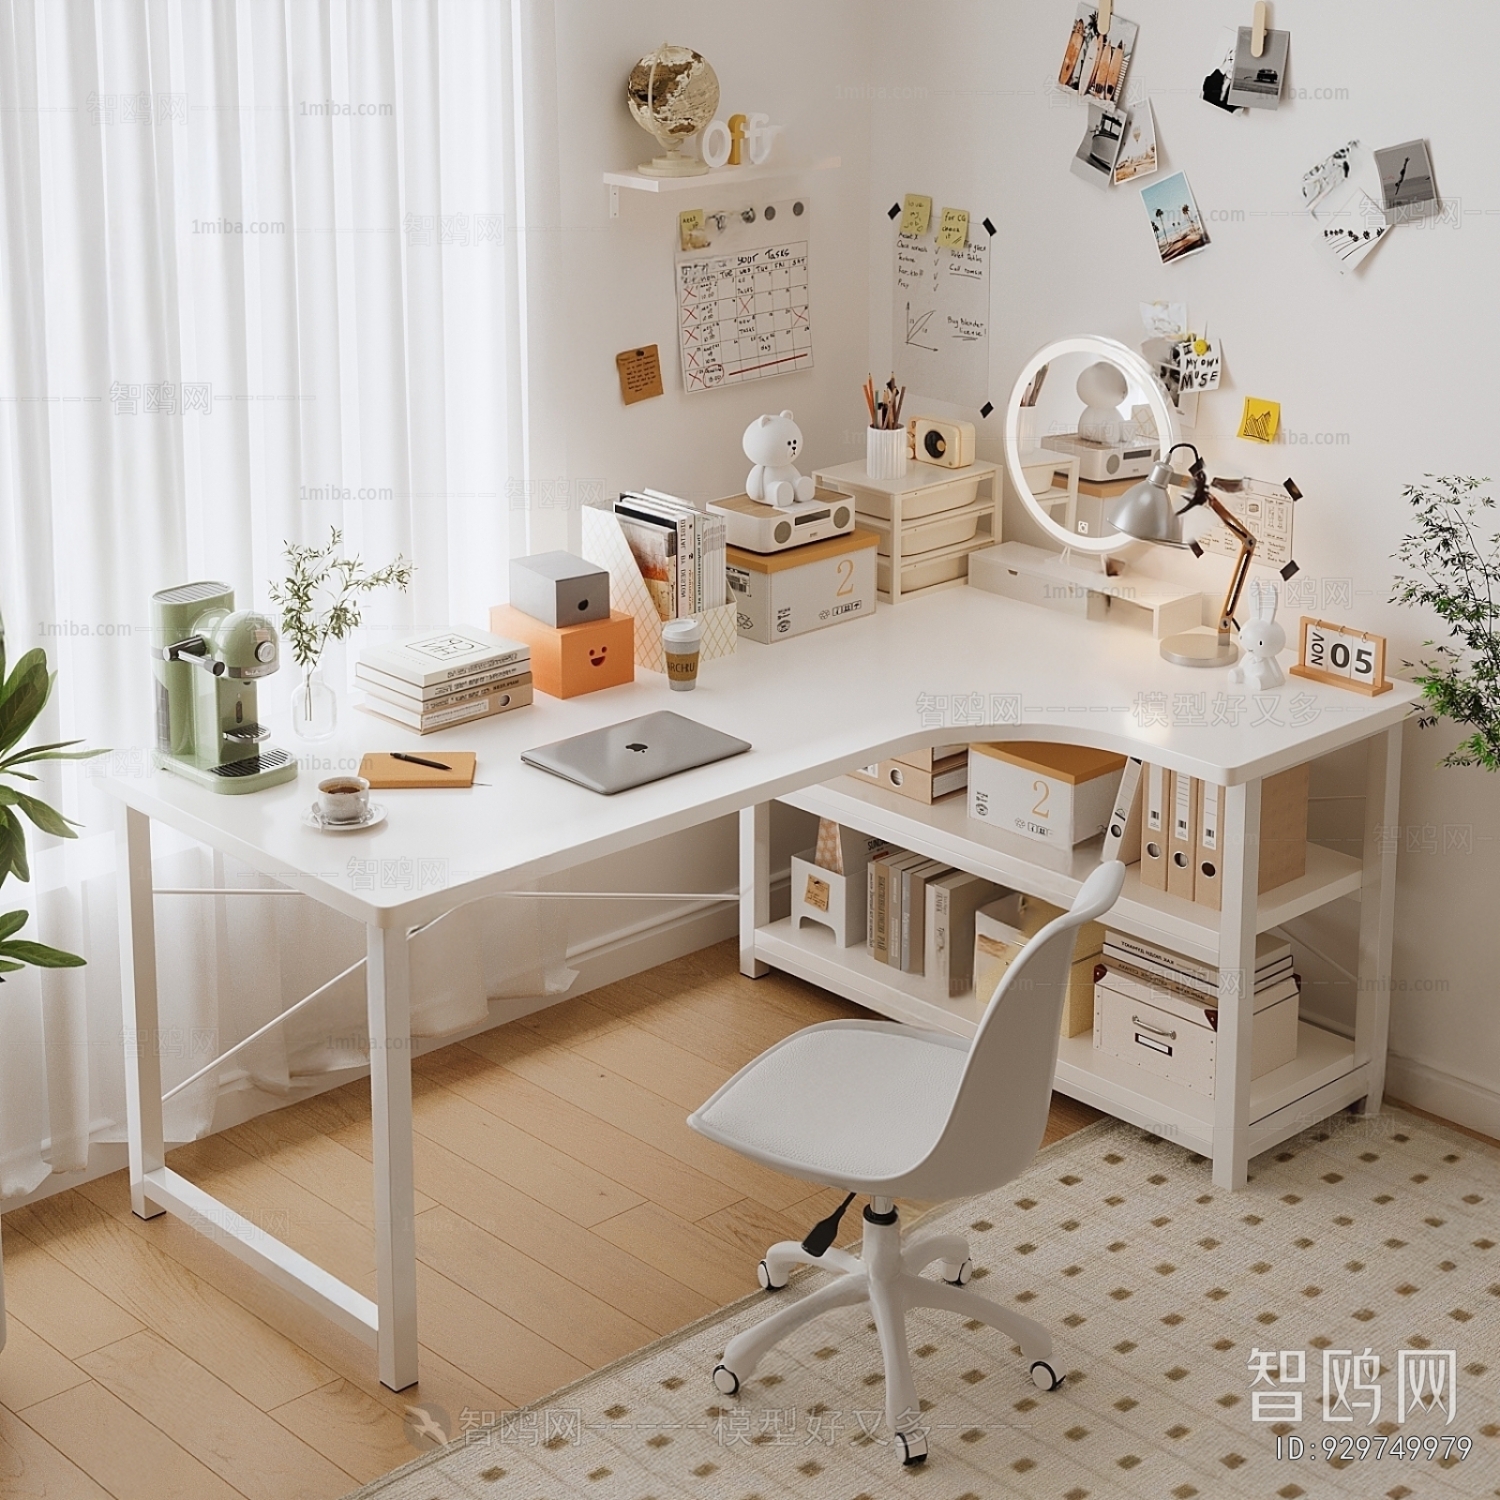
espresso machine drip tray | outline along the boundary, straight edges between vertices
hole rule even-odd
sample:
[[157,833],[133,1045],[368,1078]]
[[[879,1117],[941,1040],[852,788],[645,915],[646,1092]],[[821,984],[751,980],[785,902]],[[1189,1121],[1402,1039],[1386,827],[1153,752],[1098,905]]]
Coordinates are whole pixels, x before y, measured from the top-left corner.
[[219,777],[230,778],[243,777],[277,769],[290,764],[291,758],[288,752],[277,748],[238,760],[224,763],[210,768],[212,774]]

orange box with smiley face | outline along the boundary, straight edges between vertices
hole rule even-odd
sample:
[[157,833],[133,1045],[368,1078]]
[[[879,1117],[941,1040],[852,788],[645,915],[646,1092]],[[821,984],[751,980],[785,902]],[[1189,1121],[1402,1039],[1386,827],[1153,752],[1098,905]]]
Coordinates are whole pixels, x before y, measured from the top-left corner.
[[531,668],[535,690],[556,697],[565,698],[634,681],[634,620],[631,614],[614,610],[609,619],[552,627],[507,605],[496,605],[490,611],[490,631],[527,644],[531,650]]

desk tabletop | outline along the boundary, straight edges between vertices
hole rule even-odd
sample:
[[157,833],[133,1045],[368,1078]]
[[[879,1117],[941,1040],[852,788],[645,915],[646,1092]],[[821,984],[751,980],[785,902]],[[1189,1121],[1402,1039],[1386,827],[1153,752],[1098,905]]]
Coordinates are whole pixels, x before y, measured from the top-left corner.
[[[1405,718],[1419,691],[1404,681],[1374,698],[1292,677],[1276,693],[1257,696],[1228,683],[1226,671],[1183,669],[1163,661],[1151,636],[960,587],[918,596],[862,619],[768,646],[741,640],[735,657],[703,663],[697,691],[673,694],[659,674],[642,671],[635,683],[565,701],[538,695],[532,707],[423,737],[346,704],[336,737],[307,747],[277,725],[273,740],[299,757],[298,781],[246,796],[218,795],[165,771],[107,778],[102,784],[127,804],[363,922],[387,927],[428,921],[463,900],[518,886],[896,754],[955,741],[1042,740],[1098,745],[1226,785],[1255,780],[1388,729]],[[661,709],[670,709],[752,742],[748,754],[605,798],[521,763],[528,748]],[[357,832],[327,834],[301,822],[323,776],[356,770],[366,750],[440,754],[444,746],[478,752],[477,787],[375,793],[389,814],[383,825]]]

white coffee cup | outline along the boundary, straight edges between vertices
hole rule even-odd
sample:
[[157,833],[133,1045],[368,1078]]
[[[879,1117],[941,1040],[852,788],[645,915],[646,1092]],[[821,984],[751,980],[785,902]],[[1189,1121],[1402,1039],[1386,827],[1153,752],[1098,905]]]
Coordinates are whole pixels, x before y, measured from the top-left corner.
[[334,824],[344,824],[364,821],[368,817],[370,783],[364,778],[353,775],[339,775],[322,780],[318,786],[318,813],[323,822]]
[[688,617],[667,622],[662,629],[662,641],[669,688],[675,691],[694,690],[697,680],[702,638],[701,623],[695,618]]

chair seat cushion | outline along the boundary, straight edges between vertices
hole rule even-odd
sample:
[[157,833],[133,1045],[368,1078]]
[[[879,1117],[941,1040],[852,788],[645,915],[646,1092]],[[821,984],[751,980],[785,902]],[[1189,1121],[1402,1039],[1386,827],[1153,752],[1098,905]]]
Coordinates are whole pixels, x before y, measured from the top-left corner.
[[832,1022],[799,1032],[762,1055],[733,1078],[688,1121],[698,1131],[750,1157],[809,1180],[856,1190],[901,1176],[922,1161],[937,1141],[951,1109],[969,1050],[956,1039],[880,1022]]

